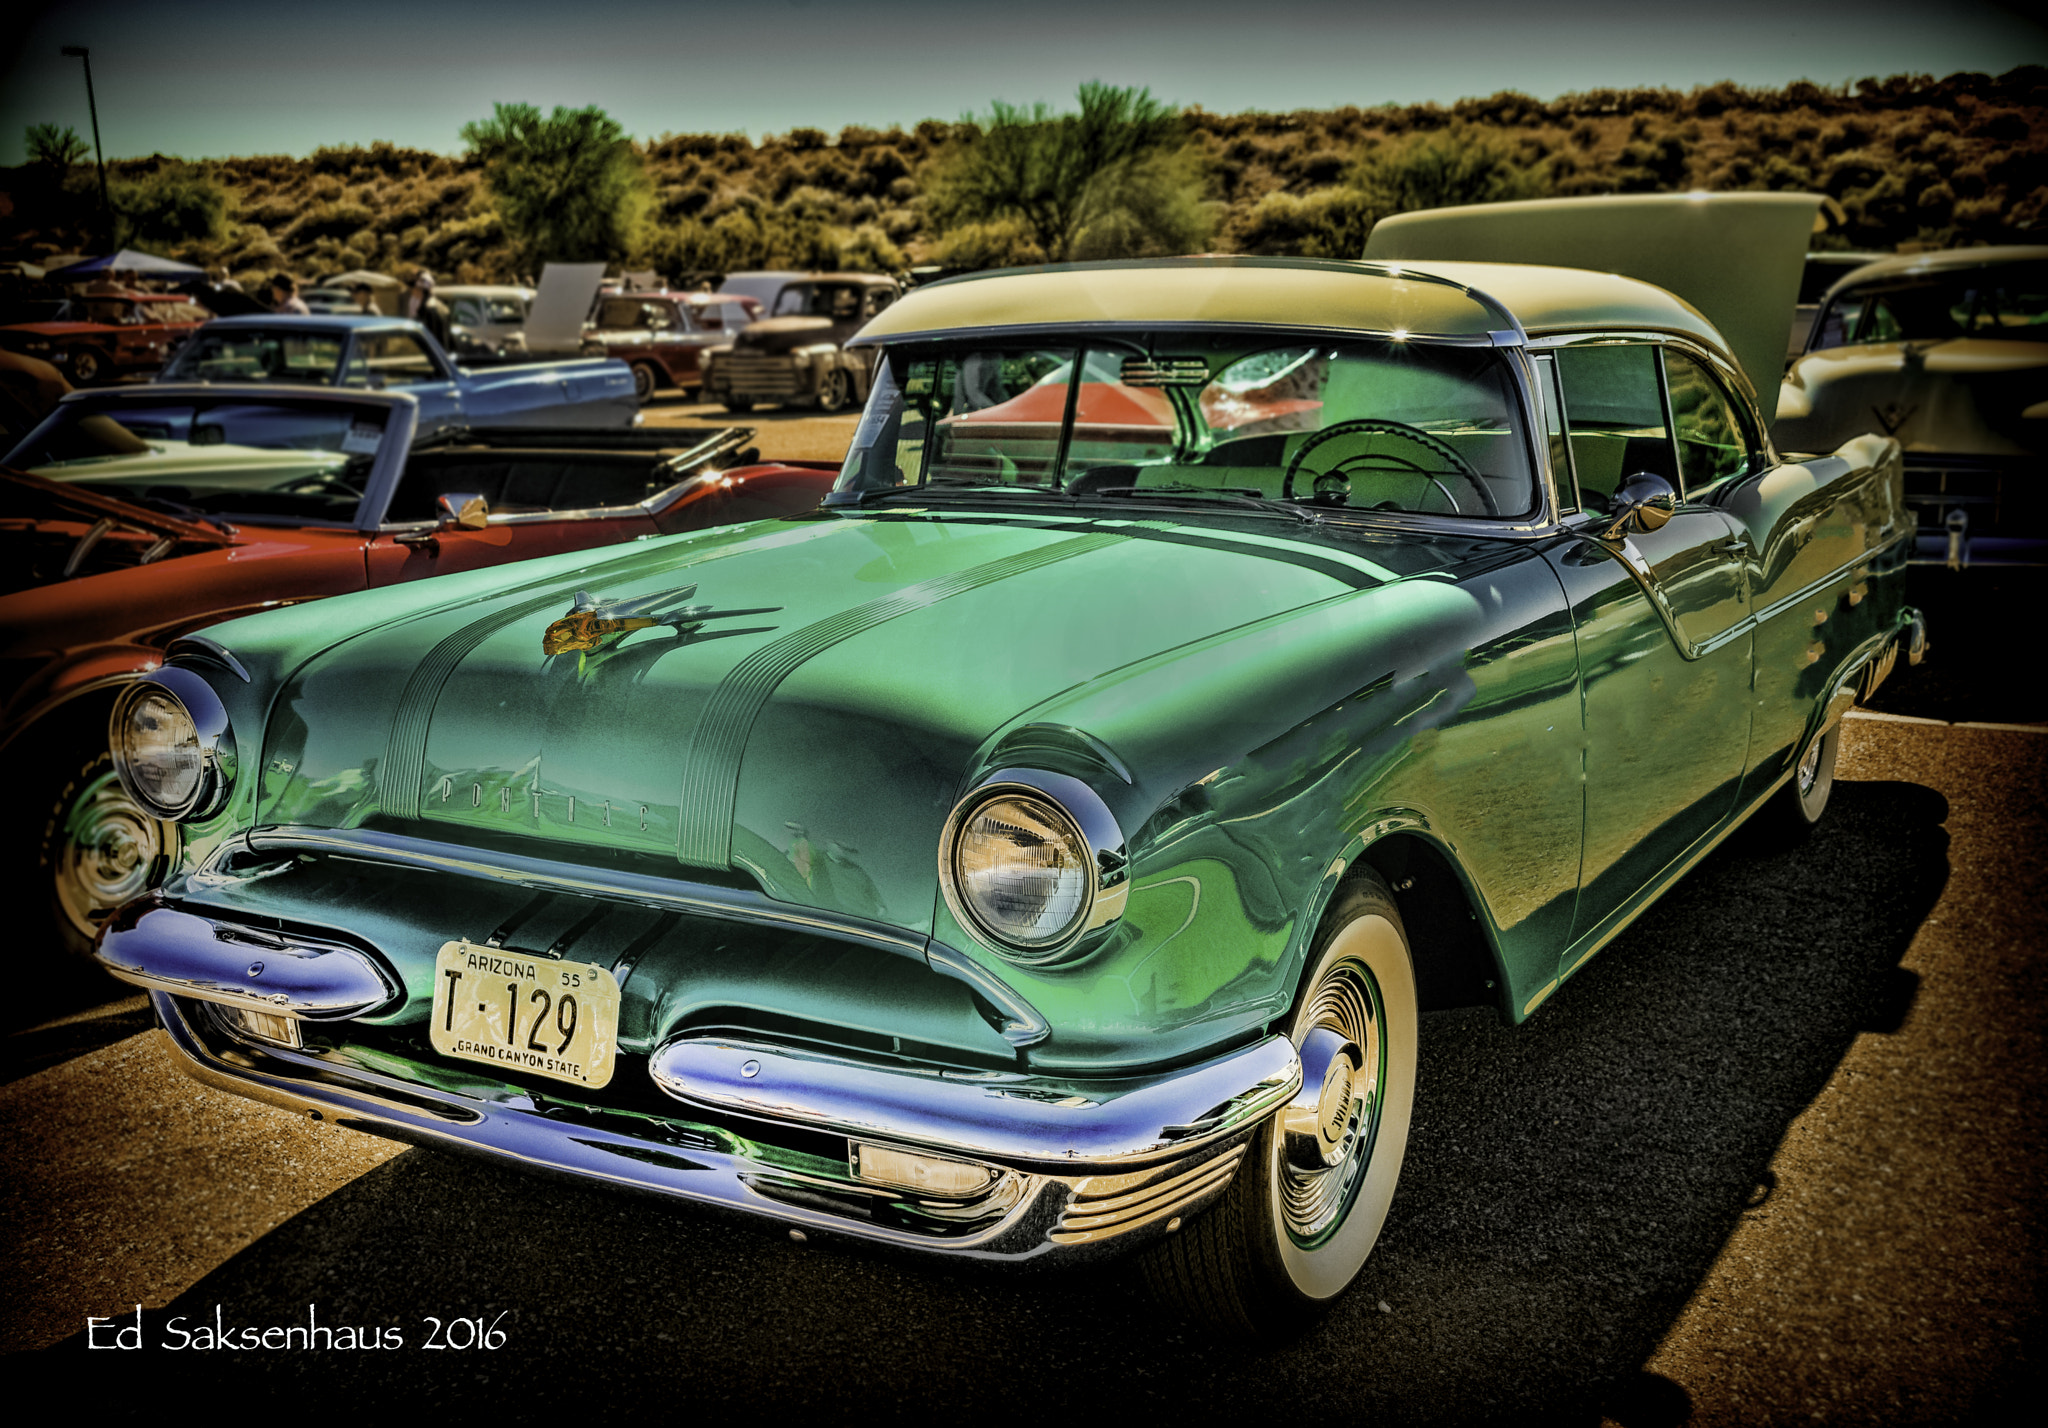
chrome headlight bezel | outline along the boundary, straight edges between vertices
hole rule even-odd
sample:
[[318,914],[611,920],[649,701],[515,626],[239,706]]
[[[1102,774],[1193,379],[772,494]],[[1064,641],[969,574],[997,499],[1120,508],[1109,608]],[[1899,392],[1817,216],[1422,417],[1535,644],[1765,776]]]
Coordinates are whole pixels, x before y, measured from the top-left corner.
[[[945,824],[939,843],[939,880],[948,906],[959,925],[993,953],[1019,966],[1051,967],[1073,962],[1092,951],[1105,931],[1123,916],[1128,890],[1128,861],[1125,835],[1111,811],[1096,791],[1079,779],[1042,770],[1004,768],[983,779],[956,804]],[[969,819],[992,800],[1019,795],[1051,806],[1086,849],[1087,888],[1082,908],[1062,935],[1043,943],[1028,943],[1005,935],[973,904],[957,860]]]
[[[109,740],[115,772],[125,792],[154,816],[173,821],[192,821],[212,816],[225,805],[236,772],[236,749],[228,716],[222,701],[202,677],[189,670],[167,665],[127,686],[116,701],[109,722]],[[131,767],[124,730],[136,704],[153,695],[168,695],[182,710],[192,727],[200,773],[191,793],[175,805],[163,803],[146,792]]]

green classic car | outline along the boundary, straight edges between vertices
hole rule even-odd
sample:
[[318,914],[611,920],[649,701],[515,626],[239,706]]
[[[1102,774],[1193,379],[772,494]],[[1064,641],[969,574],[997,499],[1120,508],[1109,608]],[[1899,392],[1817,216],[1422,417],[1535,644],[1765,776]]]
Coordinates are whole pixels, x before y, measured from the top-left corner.
[[817,512],[332,599],[212,627],[122,700],[113,741],[133,796],[186,826],[182,869],[104,930],[100,961],[147,989],[189,1071],[211,1084],[361,1128],[905,1247],[1011,1262],[1141,1248],[1158,1291],[1196,1315],[1269,1333],[1304,1320],[1354,1279],[1387,1215],[1407,1140],[1421,1011],[1482,1003],[1518,1023],[1710,849],[1759,810],[1804,828],[1827,804],[1841,715],[1924,640],[1898,589],[1913,535],[1895,442],[1872,435],[1796,466],[1775,457],[1749,383],[1708,320],[1663,289],[1606,273],[1498,264],[1209,258],[993,273],[922,287],[867,325],[877,380],[836,489]]

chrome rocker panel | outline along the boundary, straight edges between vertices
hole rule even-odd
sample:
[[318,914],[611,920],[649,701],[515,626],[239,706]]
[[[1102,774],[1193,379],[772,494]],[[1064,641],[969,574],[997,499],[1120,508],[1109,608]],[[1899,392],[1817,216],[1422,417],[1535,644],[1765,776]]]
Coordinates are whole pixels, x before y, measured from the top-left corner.
[[[200,936],[246,958],[242,935],[271,936],[158,906],[104,937],[99,960],[125,979],[149,987],[159,1021],[187,1074],[215,1088],[401,1141],[492,1156],[533,1170],[760,1215],[791,1226],[993,1262],[1090,1257],[1169,1234],[1225,1190],[1257,1126],[1291,1098],[1302,1076],[1294,1048],[1280,1036],[1164,1076],[1090,1085],[1013,1073],[918,1073],[731,1037],[672,1040],[648,1063],[659,1087],[678,1102],[677,1119],[563,1103],[507,1084],[472,1095],[393,1076],[333,1053],[296,1049],[250,1036],[209,1006],[283,1012],[315,1001],[315,985],[267,987],[287,1001],[257,999],[205,972]],[[988,1172],[982,1189],[935,1195],[861,1178],[855,1165],[864,1146],[970,1159]],[[797,1169],[773,1159],[776,1127],[849,1136],[849,1164],[841,1174]],[[265,950],[266,964],[326,969],[343,947],[294,960]],[[738,1130],[688,1116],[684,1102],[741,1122]]]

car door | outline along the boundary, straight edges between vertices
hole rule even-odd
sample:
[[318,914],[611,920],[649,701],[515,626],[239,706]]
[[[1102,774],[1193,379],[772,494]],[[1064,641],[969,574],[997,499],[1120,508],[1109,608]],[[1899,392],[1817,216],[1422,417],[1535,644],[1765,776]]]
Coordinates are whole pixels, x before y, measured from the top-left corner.
[[[1562,394],[1567,474],[1580,510],[1568,519],[1572,537],[1552,547],[1551,556],[1573,610],[1583,679],[1585,828],[1575,940],[1597,930],[1674,863],[1683,859],[1732,812],[1746,763],[1750,731],[1751,622],[1742,530],[1727,514],[1706,501],[1686,498],[1659,348],[1650,342],[1596,342],[1560,347],[1549,359]],[[1610,537],[1610,503],[1617,486],[1641,471],[1664,478],[1682,499],[1664,526]]]
[[[600,465],[613,459],[601,452],[592,459],[588,478],[579,478],[575,458],[547,452],[500,452],[481,450],[416,453],[398,482],[382,525],[367,547],[368,581],[374,587],[484,568],[523,559],[610,544],[661,533],[653,517],[639,505],[627,504],[616,487],[599,487]],[[438,497],[447,494],[455,505],[468,494],[481,495],[492,512],[483,529],[464,529],[439,523]]]

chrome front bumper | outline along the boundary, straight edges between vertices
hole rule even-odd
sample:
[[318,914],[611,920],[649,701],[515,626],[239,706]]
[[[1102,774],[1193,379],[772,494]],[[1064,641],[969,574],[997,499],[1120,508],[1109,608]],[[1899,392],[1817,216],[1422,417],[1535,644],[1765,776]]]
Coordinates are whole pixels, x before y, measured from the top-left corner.
[[[159,906],[113,920],[96,956],[114,975],[150,989],[160,1023],[189,1075],[218,1088],[394,1139],[497,1156],[536,1170],[758,1214],[795,1226],[932,1251],[1001,1261],[1096,1254],[1169,1234],[1225,1190],[1256,1128],[1290,1099],[1302,1079],[1296,1050],[1280,1036],[1162,1075],[1089,1083],[1027,1074],[911,1068],[736,1037],[674,1037],[646,1059],[648,1073],[675,1113],[600,1106],[485,1078],[483,1067],[419,1064],[445,1077],[393,1075],[405,1057],[297,1047],[249,1031],[250,1011],[340,1030],[372,977],[391,982],[369,954],[333,943],[297,948],[294,939]],[[955,1179],[939,1189],[917,1188],[895,1167],[921,1163]]]

